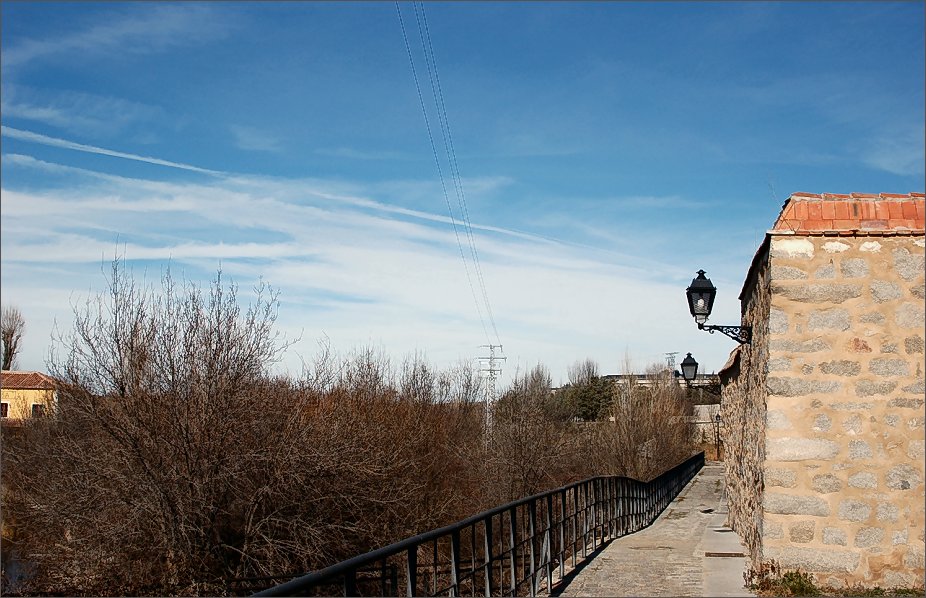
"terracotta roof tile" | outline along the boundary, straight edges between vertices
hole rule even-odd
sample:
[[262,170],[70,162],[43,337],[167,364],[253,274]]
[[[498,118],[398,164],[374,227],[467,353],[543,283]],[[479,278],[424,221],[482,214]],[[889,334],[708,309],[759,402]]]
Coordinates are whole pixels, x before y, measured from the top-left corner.
[[0,387],[8,389],[31,390],[39,389],[44,390],[49,390],[54,388],[54,379],[40,372],[3,370],[0,374]]
[[926,233],[926,221],[924,217],[926,194],[919,192],[904,194],[883,193],[877,194],[860,193],[842,194],[827,193],[819,194],[795,192],[785,201],[780,214],[773,227],[773,231],[787,231],[798,234],[823,234],[829,232],[850,233],[885,234]]

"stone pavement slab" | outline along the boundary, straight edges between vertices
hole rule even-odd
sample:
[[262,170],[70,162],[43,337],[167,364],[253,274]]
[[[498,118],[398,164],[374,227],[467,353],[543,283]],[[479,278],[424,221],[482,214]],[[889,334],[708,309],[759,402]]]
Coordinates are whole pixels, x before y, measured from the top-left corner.
[[755,596],[744,587],[743,577],[747,564],[744,549],[737,534],[724,525],[727,514],[723,485],[723,463],[709,461],[650,527],[612,541],[565,578],[553,595],[568,597],[592,596]]

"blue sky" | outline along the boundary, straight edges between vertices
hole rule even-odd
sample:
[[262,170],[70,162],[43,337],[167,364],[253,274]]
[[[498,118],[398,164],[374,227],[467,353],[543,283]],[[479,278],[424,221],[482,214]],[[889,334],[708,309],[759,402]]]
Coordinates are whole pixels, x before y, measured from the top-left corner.
[[[105,285],[100,266],[119,251],[139,277],[156,281],[165,266],[195,281],[208,281],[219,267],[247,293],[260,276],[281,291],[280,327],[297,342],[279,367],[296,374],[324,337],[339,351],[370,345],[398,358],[417,351],[440,366],[470,360],[486,351],[478,346],[500,341],[508,358],[502,379],[542,361],[563,382],[569,363],[591,356],[607,374],[663,361],[665,352],[693,352],[705,372],[720,369],[733,345],[729,338],[698,332],[685,306],[684,289],[702,267],[719,288],[713,323],[737,324],[737,296],[756,248],[790,192],[907,192],[924,190],[924,13],[923,3],[426,3],[423,8],[399,4],[443,179],[438,172],[395,3],[2,3],[2,38],[2,301],[20,307],[28,324],[20,367],[44,370],[53,324],[68,329],[74,303]],[[427,25],[456,162],[448,161],[419,31]]]

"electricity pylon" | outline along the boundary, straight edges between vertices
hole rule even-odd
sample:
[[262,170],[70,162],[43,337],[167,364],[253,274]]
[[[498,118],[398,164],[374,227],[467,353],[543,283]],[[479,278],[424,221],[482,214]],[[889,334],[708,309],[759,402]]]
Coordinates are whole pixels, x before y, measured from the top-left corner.
[[485,425],[486,441],[488,441],[488,433],[491,427],[491,408],[497,400],[497,384],[498,376],[502,371],[500,362],[505,362],[506,356],[496,354],[496,348],[501,354],[503,345],[481,345],[481,347],[489,347],[489,357],[478,357],[484,367],[480,368],[480,372],[486,372],[487,385],[486,389],[485,410]]

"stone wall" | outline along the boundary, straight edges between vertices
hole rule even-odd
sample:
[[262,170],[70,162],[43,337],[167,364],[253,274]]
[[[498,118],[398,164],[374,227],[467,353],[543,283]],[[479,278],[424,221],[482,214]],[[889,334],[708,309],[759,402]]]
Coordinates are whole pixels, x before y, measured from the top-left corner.
[[768,266],[768,241],[759,250],[742,294],[742,325],[752,326],[752,341],[735,349],[728,364],[719,374],[722,386],[721,416],[723,422],[722,439],[724,448],[725,478],[729,509],[728,525],[738,533],[748,551],[754,568],[762,562],[762,486],[766,408],[766,363],[768,359],[768,345],[770,298],[770,274]]
[[[757,316],[767,308],[767,340],[759,324],[752,346],[740,353],[740,374],[724,394],[724,414],[735,431],[737,422],[760,416],[764,422],[742,432],[738,461],[728,464],[730,475],[731,518],[752,551],[757,543],[753,559],[778,560],[782,566],[815,572],[819,582],[840,586],[845,582],[888,587],[922,585],[924,573],[924,360],[924,244],[923,236],[803,236],[770,234],[767,270],[758,272],[758,279],[768,278],[768,294],[759,282],[754,292]],[[763,470],[757,474],[749,446],[760,430],[765,437]],[[748,484],[764,485],[759,525],[749,519],[754,498]],[[764,343],[768,352],[765,368],[745,361],[758,360]],[[768,398],[760,402],[757,386],[764,383]]]

